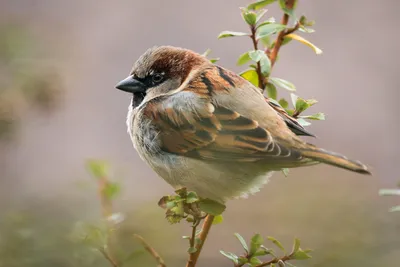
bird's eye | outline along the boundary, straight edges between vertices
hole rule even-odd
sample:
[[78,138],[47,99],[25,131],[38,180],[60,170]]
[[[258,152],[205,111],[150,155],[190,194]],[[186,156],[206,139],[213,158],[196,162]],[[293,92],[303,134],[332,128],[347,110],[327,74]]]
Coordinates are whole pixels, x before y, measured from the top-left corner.
[[162,75],[158,73],[157,73],[153,75],[152,79],[154,83],[157,83],[162,81],[163,79],[163,75]]

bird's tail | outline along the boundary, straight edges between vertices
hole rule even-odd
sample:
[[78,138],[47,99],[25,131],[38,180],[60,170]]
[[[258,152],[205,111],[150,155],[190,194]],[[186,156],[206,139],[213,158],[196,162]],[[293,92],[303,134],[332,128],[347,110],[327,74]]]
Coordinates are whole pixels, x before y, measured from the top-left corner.
[[301,150],[301,154],[305,157],[319,162],[324,163],[335,166],[352,171],[363,174],[372,174],[365,165],[358,161],[348,159],[348,158],[342,155],[322,149],[316,148],[311,148],[309,149],[305,149]]

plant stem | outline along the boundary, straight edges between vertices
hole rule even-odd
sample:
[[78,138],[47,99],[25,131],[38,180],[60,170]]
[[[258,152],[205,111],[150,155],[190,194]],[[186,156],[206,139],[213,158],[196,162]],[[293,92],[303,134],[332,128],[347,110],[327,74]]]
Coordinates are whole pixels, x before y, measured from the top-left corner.
[[[271,63],[271,67],[273,67],[276,61],[278,53],[283,41],[284,37],[287,33],[287,31],[286,30],[282,30],[278,35],[273,48],[271,52],[270,51],[269,56]],[[281,23],[283,25],[287,25],[289,20],[289,15],[285,13],[283,16]],[[292,9],[294,5],[295,1],[296,0],[286,0],[286,7],[290,9]]]
[[186,267],[195,267],[203,246],[210,230],[214,217],[213,215],[207,215],[202,226],[201,232],[199,236],[200,242],[201,243],[198,243],[196,247],[197,251],[194,253],[190,253],[189,258],[187,262]]
[[106,189],[109,184],[107,177],[100,177],[98,181],[98,192],[100,199],[102,211],[103,218],[107,223],[107,229],[108,233],[105,248],[98,249],[107,260],[111,263],[113,267],[119,267],[118,262],[114,254],[114,246],[112,228],[112,223],[110,223],[108,219],[113,213],[112,208],[112,202],[107,196],[105,192]]
[[144,239],[144,238],[137,234],[134,234],[134,237],[139,240],[144,248],[156,259],[159,264],[158,267],[166,267],[166,265],[164,261],[161,257],[156,251],[156,250],[149,245]]
[[[265,83],[265,79],[261,71],[261,66],[260,62],[257,62],[256,66],[256,70],[259,82],[258,87],[264,90],[266,85]],[[258,41],[256,38],[256,29],[255,25],[253,25],[250,27],[251,31],[251,37],[253,44],[253,46],[254,50],[258,50]]]
[[254,266],[257,267],[263,267],[268,266],[274,263],[278,263],[280,260],[284,262],[290,259],[290,256],[286,255],[281,258],[275,258],[269,261],[261,263],[261,264]]

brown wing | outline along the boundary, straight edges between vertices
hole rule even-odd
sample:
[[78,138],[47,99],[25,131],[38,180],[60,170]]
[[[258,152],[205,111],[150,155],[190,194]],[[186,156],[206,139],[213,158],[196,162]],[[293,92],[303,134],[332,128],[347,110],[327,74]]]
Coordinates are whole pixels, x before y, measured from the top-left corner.
[[206,96],[200,96],[191,92],[181,92],[173,96],[163,97],[148,103],[145,108],[144,114],[149,117],[159,130],[158,138],[161,144],[161,149],[164,151],[189,157],[222,161],[255,161],[263,159],[285,161],[292,162],[301,160],[302,158],[299,152],[289,148],[291,146],[285,144],[284,140],[275,139],[268,130],[261,127],[257,121],[247,118],[236,112],[225,107],[213,105]]

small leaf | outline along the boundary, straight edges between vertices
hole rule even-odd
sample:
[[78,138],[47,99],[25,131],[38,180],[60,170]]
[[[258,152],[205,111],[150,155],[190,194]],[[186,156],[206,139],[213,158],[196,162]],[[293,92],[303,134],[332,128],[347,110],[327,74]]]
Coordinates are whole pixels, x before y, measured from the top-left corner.
[[266,85],[266,89],[268,97],[276,100],[277,98],[277,90],[275,85],[271,83],[268,82]]
[[249,52],[247,52],[243,54],[238,58],[237,65],[240,65],[238,66],[245,64],[252,59],[250,58],[249,53]]
[[322,54],[322,50],[320,49],[316,46],[307,40],[300,36],[292,33],[285,36],[286,38],[290,38],[298,41],[308,46],[314,50],[314,51],[317,55]]
[[248,259],[246,257],[240,256],[238,259],[238,263],[239,265],[243,265],[247,263],[248,263]]
[[244,250],[248,253],[249,253],[249,250],[246,242],[242,236],[238,233],[235,233],[234,236],[238,239],[242,246]]
[[291,254],[296,253],[300,248],[300,240],[297,238],[295,238],[293,248]]
[[271,82],[277,86],[290,91],[295,91],[296,89],[293,83],[290,82],[279,78],[271,77],[269,78],[270,82]]
[[202,56],[206,57],[210,54],[212,50],[211,49],[207,49],[202,55]]
[[284,262],[281,260],[280,259],[277,263],[279,267],[286,267],[285,262]]
[[400,211],[400,205],[392,207],[389,209],[389,212],[396,212]]
[[183,239],[189,239],[189,241],[191,237],[189,236],[182,236]]
[[268,75],[270,73],[271,67],[271,62],[268,56],[264,53],[264,54],[260,61],[261,69],[262,74],[264,75]]
[[108,199],[113,199],[117,196],[121,189],[120,185],[118,183],[112,182],[108,182],[103,192]]
[[252,257],[250,260],[251,267],[252,266],[256,266],[263,263],[262,262],[260,259],[259,259],[255,257]]
[[257,72],[253,69],[249,69],[251,70],[247,70],[241,73],[240,76],[247,80],[257,87],[258,87],[259,82],[258,80],[258,76]]
[[247,24],[252,26],[256,24],[257,18],[257,14],[252,11],[250,11],[246,8],[241,8],[242,12],[242,16],[245,21]]
[[197,248],[193,247],[189,247],[187,251],[189,254],[193,254],[193,253],[197,252]]
[[200,210],[212,215],[215,216],[222,214],[226,208],[226,206],[225,205],[210,199],[202,199],[201,201],[200,199],[199,206]]
[[317,120],[325,120],[325,114],[323,113],[316,113],[316,114],[304,116],[300,116],[300,118],[306,119]]
[[257,28],[259,28],[263,26],[268,24],[275,23],[276,21],[274,17],[271,17],[269,18],[258,25],[257,24]]
[[192,191],[191,191],[187,193],[186,199],[186,203],[193,203],[199,200],[199,199],[196,193]]
[[285,250],[281,243],[276,239],[274,237],[268,236],[267,239],[269,240],[284,252],[285,252]]
[[169,209],[170,209],[177,206],[177,203],[174,201],[168,201],[166,204],[166,208]]
[[263,56],[264,54],[265,56],[265,52],[261,50],[254,50],[249,52],[249,56],[253,61],[258,62],[260,61]]
[[249,34],[247,33],[240,32],[228,31],[224,31],[219,34],[218,39],[230,37],[243,36],[249,36]]
[[249,254],[252,255],[256,252],[258,251],[258,250],[261,246],[264,241],[261,235],[259,234],[255,234],[251,239],[250,245],[250,249]]
[[286,26],[281,24],[275,23],[270,23],[261,26],[257,28],[256,39],[258,39],[271,35],[280,31],[286,28]]
[[309,254],[301,249],[300,248],[297,252],[292,255],[292,258],[298,260],[305,260],[311,258],[312,258]]
[[284,168],[282,169],[281,169],[283,174],[284,174],[285,177],[288,177],[289,171],[289,169],[288,168]]
[[219,58],[214,58],[210,59],[211,64],[212,63],[215,63],[219,61],[221,59]]
[[379,195],[384,196],[393,196],[397,195],[400,196],[400,189],[383,189],[379,190]]
[[200,238],[196,237],[195,240],[195,245],[201,245],[202,241]]
[[227,258],[231,260],[236,264],[238,264],[238,257],[234,254],[230,252],[227,252],[220,250],[220,253]]
[[292,93],[290,94],[291,98],[291,101],[293,106],[295,107],[297,102],[298,96]]
[[87,160],[86,164],[89,171],[95,178],[103,178],[108,176],[108,172],[109,168],[107,163],[105,161],[90,159],[92,160]]
[[249,5],[248,4],[248,9],[258,10],[264,7],[265,6],[270,4],[276,1],[277,0],[260,0],[262,1],[258,1]]
[[218,215],[214,217],[212,224],[217,225],[215,224],[219,224],[223,222],[223,217],[222,215]]
[[263,247],[260,248],[260,249],[253,254],[253,256],[264,256],[270,254],[270,252],[266,249]]
[[307,121],[302,118],[297,118],[297,121],[300,125],[306,127],[304,126],[308,126],[312,124],[311,123]]
[[266,14],[267,10],[265,9],[262,10],[257,14],[256,23],[258,23],[262,17]]
[[288,107],[288,102],[285,100],[287,99],[281,98],[278,103],[285,109]]
[[300,25],[299,30],[300,31],[307,33],[311,33],[315,32],[315,30],[310,28],[308,28],[302,25]]

